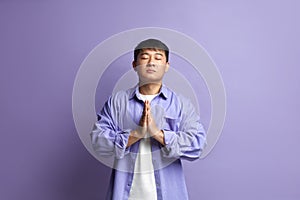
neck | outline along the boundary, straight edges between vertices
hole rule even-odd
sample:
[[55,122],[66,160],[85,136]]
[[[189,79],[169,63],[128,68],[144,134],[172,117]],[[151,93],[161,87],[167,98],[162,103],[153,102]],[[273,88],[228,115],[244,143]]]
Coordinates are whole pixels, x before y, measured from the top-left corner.
[[151,95],[158,94],[161,88],[162,84],[163,83],[147,83],[149,84],[140,85],[139,88],[139,92],[144,95]]

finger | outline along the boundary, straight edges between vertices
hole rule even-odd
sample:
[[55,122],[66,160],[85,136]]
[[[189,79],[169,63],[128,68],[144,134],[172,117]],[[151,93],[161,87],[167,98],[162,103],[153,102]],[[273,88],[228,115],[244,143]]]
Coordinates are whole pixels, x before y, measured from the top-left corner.
[[146,105],[147,111],[150,111],[151,107],[150,106],[149,100]]
[[146,115],[147,113],[147,109],[148,111],[146,100],[144,103],[143,114]]
[[143,108],[143,115],[146,115],[147,111],[146,101]]
[[139,125],[143,127],[146,125],[147,121],[146,117],[142,117],[140,120],[140,124]]
[[147,115],[146,110],[144,110],[140,120],[140,124],[141,126],[145,126],[147,122]]
[[148,108],[147,107],[147,100],[145,100],[144,105],[144,109]]
[[152,119],[149,115],[147,118],[148,125],[151,125]]
[[144,106],[145,110],[148,110],[148,100],[146,100]]

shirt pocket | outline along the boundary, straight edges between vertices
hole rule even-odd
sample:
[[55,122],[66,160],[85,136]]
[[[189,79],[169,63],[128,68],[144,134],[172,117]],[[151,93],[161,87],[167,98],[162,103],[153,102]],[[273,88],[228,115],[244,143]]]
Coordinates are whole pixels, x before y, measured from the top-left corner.
[[163,130],[169,131],[173,131],[177,132],[179,129],[179,123],[180,125],[179,121],[180,122],[178,118],[175,118],[171,116],[164,116],[164,119]]

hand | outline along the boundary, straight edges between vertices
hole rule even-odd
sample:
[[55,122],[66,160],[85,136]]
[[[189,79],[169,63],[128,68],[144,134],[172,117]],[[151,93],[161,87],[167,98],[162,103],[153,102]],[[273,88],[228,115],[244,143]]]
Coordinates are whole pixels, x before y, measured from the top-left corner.
[[141,119],[140,119],[138,128],[136,130],[132,130],[130,133],[127,144],[127,148],[128,147],[135,143],[141,139],[144,138],[147,133],[147,118],[150,107],[146,106],[146,101],[145,103]]
[[152,137],[159,133],[160,131],[161,130],[157,127],[154,119],[151,112],[151,109],[149,101],[145,101],[145,105],[147,112],[147,131],[151,137]]
[[165,145],[164,140],[164,136],[163,131],[162,131],[157,127],[154,119],[151,113],[150,101],[146,100],[144,106],[142,116],[139,123],[139,127],[135,130],[131,131],[127,145],[128,148],[130,146],[139,140],[145,137],[146,134],[149,133],[149,135],[155,139],[162,144]]
[[147,132],[147,125],[148,114],[150,111],[150,107],[148,106],[146,106],[146,101],[143,109],[143,111],[142,116],[140,120],[138,129],[136,130],[138,134],[137,137],[140,138],[144,138]]
[[154,119],[151,112],[150,102],[149,101],[145,101],[145,105],[144,107],[146,111],[147,123],[147,131],[151,137],[152,137],[156,140],[163,145],[165,145],[164,136],[164,132],[158,128]]

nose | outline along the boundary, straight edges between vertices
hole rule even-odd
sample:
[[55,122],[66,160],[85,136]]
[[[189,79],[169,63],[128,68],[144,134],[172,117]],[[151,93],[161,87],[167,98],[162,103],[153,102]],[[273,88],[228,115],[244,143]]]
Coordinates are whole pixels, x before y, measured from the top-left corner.
[[154,56],[150,56],[148,62],[147,66],[155,66],[155,64],[154,60],[155,60]]

